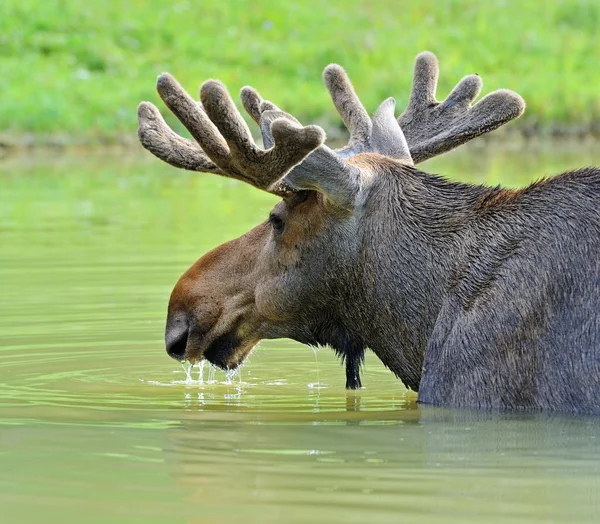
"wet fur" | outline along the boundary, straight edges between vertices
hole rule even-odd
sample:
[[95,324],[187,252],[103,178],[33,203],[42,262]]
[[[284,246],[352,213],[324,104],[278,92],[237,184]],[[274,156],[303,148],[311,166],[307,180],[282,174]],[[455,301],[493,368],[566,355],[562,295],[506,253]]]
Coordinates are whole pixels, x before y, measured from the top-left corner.
[[364,362],[364,359],[366,347],[360,337],[341,325],[339,321],[332,318],[326,318],[318,323],[315,328],[303,335],[295,337],[297,341],[312,346],[328,347],[332,348],[345,366],[346,376],[346,389],[360,389],[362,386],[360,375],[360,369]]
[[361,340],[408,386],[419,392],[419,402],[455,406],[497,408],[532,408],[582,412],[600,412],[600,210],[600,170],[591,168],[566,173],[517,191],[453,183],[406,166],[379,159],[380,173],[369,192],[364,219],[363,258],[352,285],[344,283],[354,293],[340,300],[353,304],[349,317],[341,320],[361,334]]
[[239,365],[236,350],[262,338],[292,338],[306,344],[331,346],[346,364],[346,387],[360,388],[360,368],[367,347],[406,385],[419,393],[419,402],[439,405],[493,409],[536,409],[600,414],[600,170],[591,168],[565,173],[517,191],[451,182],[378,154],[363,153],[352,158],[364,181],[352,212],[332,205],[323,194],[311,190],[282,200],[273,210],[287,225],[278,234],[268,222],[205,255],[180,279],[171,296],[166,339],[182,315],[190,322],[185,358],[205,358],[225,368]]

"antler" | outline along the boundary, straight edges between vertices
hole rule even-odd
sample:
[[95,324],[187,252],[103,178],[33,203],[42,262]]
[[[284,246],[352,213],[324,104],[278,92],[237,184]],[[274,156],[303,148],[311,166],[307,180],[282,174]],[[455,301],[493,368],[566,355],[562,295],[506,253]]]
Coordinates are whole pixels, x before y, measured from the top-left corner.
[[390,98],[383,102],[375,113],[372,122],[358,98],[344,70],[335,64],[329,65],[324,72],[324,79],[334,104],[350,133],[350,139],[347,146],[338,151],[343,156],[351,156],[360,152],[374,151],[395,158],[401,158],[406,154],[416,164],[450,150],[476,137],[491,131],[522,114],[525,108],[525,102],[517,93],[507,90],[498,90],[490,93],[473,106],[471,104],[481,91],[482,81],[478,75],[468,75],[461,80],[443,102],[438,102],[435,98],[439,68],[437,58],[430,52],[425,51],[416,56],[412,91],[408,107],[397,120],[398,126],[394,126],[391,122],[394,118],[394,99]]
[[391,98],[386,99],[375,112],[371,120],[355,92],[351,82],[343,68],[335,64],[331,64],[325,68],[323,75],[324,81],[336,108],[350,133],[350,138],[348,144],[336,152],[346,158],[362,152],[375,152],[413,164],[409,148],[402,129],[397,123],[394,115],[395,107],[395,100]]
[[[362,152],[375,152],[410,163],[418,163],[448,151],[476,137],[491,131],[520,116],[525,108],[525,102],[517,93],[507,90],[497,90],[484,97],[476,105],[470,106],[482,89],[482,79],[477,75],[468,75],[461,80],[443,102],[438,102],[435,98],[439,68],[437,58],[430,52],[425,51],[416,57],[413,84],[409,105],[394,125],[395,100],[390,97],[382,103],[371,119],[363,106],[343,68],[335,64],[327,66],[323,74],[325,84],[336,108],[350,133],[350,139],[346,146],[336,151],[342,158],[348,158]],[[242,101],[249,114],[261,125],[261,114],[277,108],[270,102],[262,101],[256,92],[242,92]]]
[[350,140],[346,146],[335,152],[323,144],[325,134],[318,126],[302,127],[296,119],[262,98],[250,87],[242,88],[241,96],[244,107],[261,128],[265,150],[254,145],[249,130],[223,85],[214,79],[204,82],[201,91],[202,104],[194,101],[169,74],[159,76],[157,88],[162,99],[193,136],[196,142],[179,137],[168,127],[154,106],[146,102],[141,104],[138,111],[140,140],[145,147],[161,159],[177,167],[218,174],[242,180],[266,191],[284,196],[292,189],[313,189],[321,192],[341,207],[351,208],[362,183],[360,170],[345,160],[361,152],[374,152],[409,163],[417,163],[452,149],[521,115],[526,105],[520,96],[508,90],[494,91],[472,107],[471,103],[481,91],[482,81],[476,74],[462,79],[444,102],[438,102],[435,98],[438,74],[437,58],[432,53],[424,52],[416,57],[412,94],[408,107],[396,121],[394,114],[395,103],[392,98],[385,100],[370,119],[344,70],[333,63],[324,70],[324,80],[336,108],[350,132]]
[[[371,119],[359,99],[345,71],[340,65],[331,64],[324,69],[323,78],[326,86],[338,111],[350,133],[350,139],[347,145],[334,151],[342,158],[348,158],[362,152],[374,152],[413,164],[407,143],[403,133],[394,116],[395,102],[393,98],[386,99],[378,108]],[[263,100],[255,90],[249,87],[244,87],[241,93],[242,102],[246,110],[255,121],[261,126],[265,148],[270,141],[268,130],[268,122],[274,118],[287,118],[297,123],[296,119],[290,115],[280,110],[271,102]]]
[[[333,63],[324,70],[323,78],[338,111],[350,132],[351,137],[347,145],[341,149],[333,150],[323,144],[315,150],[301,163],[295,167],[277,184],[277,188],[290,188],[300,190],[315,190],[325,195],[340,208],[352,209],[357,194],[360,189],[361,171],[356,167],[345,160],[361,152],[374,152],[413,165],[407,142],[394,116],[395,101],[391,98],[384,101],[374,114],[372,119],[368,116],[343,68]],[[273,140],[270,131],[274,119],[286,119],[292,123],[299,124],[294,117],[282,111],[269,101],[263,100],[256,90],[245,86],[241,92],[242,102],[246,110],[260,126],[265,147],[269,147]]]
[[[292,169],[284,178],[271,188],[283,193],[293,190],[315,190],[325,195],[340,208],[351,209],[360,187],[360,169],[346,162],[340,151],[334,151],[325,145],[321,145],[299,164]],[[272,122],[277,119],[287,119],[290,123],[298,125],[298,121],[291,115],[281,110],[269,101],[263,100],[257,91],[247,86],[241,90],[241,99],[245,109],[260,126],[265,147],[269,147],[274,142],[271,134]],[[404,159],[412,163],[406,146]],[[392,114],[393,127],[399,128]],[[402,134],[401,141],[406,144]]]
[[473,106],[471,105],[482,89],[482,79],[477,75],[468,75],[459,82],[444,101],[438,102],[435,97],[439,70],[438,60],[433,53],[427,51],[416,55],[412,90],[408,107],[397,120],[405,135],[413,160],[417,163],[446,152],[476,137],[491,131],[520,116],[525,111],[525,102],[516,92],[502,89],[490,93]]
[[163,74],[158,78],[157,89],[163,101],[188,130],[196,142],[179,137],[167,126],[156,107],[145,101],[138,107],[138,134],[144,147],[163,160],[177,167],[199,171],[215,173],[244,181],[258,188],[273,192],[268,188],[323,143],[326,134],[317,126],[302,126],[285,118],[274,119],[270,124],[272,145],[267,150],[256,147],[249,130],[223,84],[215,80],[206,81],[201,88],[201,105],[192,99],[171,75]]

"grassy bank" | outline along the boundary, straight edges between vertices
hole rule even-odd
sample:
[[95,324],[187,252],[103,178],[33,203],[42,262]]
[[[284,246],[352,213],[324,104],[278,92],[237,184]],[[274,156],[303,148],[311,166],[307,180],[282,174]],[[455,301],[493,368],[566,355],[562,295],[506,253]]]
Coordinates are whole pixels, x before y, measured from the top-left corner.
[[600,1],[497,1],[475,2],[464,0],[425,1],[371,0],[273,2],[266,0],[153,1],[149,0],[2,0],[0,7],[0,135],[6,140],[28,138],[34,142],[53,137],[58,140],[88,142],[114,141],[135,134],[135,108],[140,100],[158,101],[153,86],[157,74],[168,69],[195,95],[201,80],[218,76],[234,91],[249,83],[304,121],[320,122],[327,127],[338,123],[321,81],[321,70],[327,63],[338,62],[346,67],[368,109],[373,109],[384,97],[396,96],[399,109],[406,103],[410,89],[413,57],[426,48],[438,54],[442,69],[438,94],[445,95],[462,75],[476,71],[484,77],[484,93],[503,86],[514,89],[526,99],[529,107],[520,125],[528,130],[593,129],[600,120],[600,38]]

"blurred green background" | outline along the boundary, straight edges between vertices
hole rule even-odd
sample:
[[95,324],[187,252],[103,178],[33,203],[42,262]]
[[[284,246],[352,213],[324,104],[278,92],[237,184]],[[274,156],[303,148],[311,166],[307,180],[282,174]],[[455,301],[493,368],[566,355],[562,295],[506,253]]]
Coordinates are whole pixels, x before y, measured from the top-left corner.
[[[526,115],[511,128],[538,134],[593,132],[600,128],[600,70],[597,63],[600,56],[600,2],[591,0],[504,1],[434,0],[413,1],[381,0],[280,1],[254,0],[155,1],[145,0],[6,0],[0,1],[0,143],[112,143],[135,139],[135,109],[140,100],[158,101],[154,86],[156,75],[169,70],[195,95],[202,80],[215,76],[224,81],[233,93],[248,83],[304,121],[319,123],[330,131],[340,124],[321,82],[321,69],[331,61],[344,65],[369,111],[387,96],[395,96],[400,109],[406,104],[410,90],[413,58],[425,48],[437,54],[442,66],[438,93],[442,98],[463,75],[476,72],[484,77],[484,93],[502,87],[517,90],[528,103]],[[168,121],[179,130],[179,125],[167,115]]]

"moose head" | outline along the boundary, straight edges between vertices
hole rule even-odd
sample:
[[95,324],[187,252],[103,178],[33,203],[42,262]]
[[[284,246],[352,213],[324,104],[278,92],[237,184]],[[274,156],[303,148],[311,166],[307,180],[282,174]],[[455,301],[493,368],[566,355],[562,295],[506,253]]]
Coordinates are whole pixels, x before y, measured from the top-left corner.
[[290,338],[308,345],[330,345],[346,362],[348,388],[360,388],[359,367],[367,347],[373,350],[387,366],[409,386],[417,390],[427,338],[442,300],[437,285],[448,279],[453,234],[460,228],[458,217],[474,192],[444,191],[441,179],[419,172],[413,165],[452,149],[521,115],[525,106],[518,94],[505,90],[495,91],[471,106],[481,89],[482,82],[478,75],[465,76],[442,103],[435,99],[439,64],[434,55],[426,51],[416,57],[412,91],[407,109],[396,119],[394,98],[386,99],[370,118],[342,67],[330,64],[324,71],[324,81],[335,106],[351,135],[347,145],[335,151],[324,144],[325,134],[319,126],[302,126],[295,118],[259,96],[254,89],[245,86],[240,93],[243,106],[262,131],[263,148],[258,146],[224,86],[213,79],[202,84],[199,103],[190,97],[170,74],[160,75],[157,86],[160,97],[191,134],[194,140],[183,139],[169,128],[153,105],[143,101],[138,110],[140,140],[145,148],[172,166],[230,177],[281,197],[266,221],[239,238],[226,243],[204,255],[186,271],[175,286],[170,299],[165,339],[168,354],[177,360],[195,362],[205,359],[224,369],[238,368],[261,339]]

